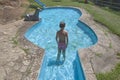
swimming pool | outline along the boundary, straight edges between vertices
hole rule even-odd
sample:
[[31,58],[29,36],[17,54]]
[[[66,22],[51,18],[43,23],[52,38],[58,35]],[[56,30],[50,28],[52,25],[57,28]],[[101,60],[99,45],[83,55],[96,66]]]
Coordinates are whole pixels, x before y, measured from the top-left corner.
[[[83,71],[79,57],[77,53],[77,50],[80,48],[84,48],[89,47],[97,42],[97,38],[95,34],[91,29],[91,28],[87,26],[87,25],[80,21],[79,20],[79,19],[82,14],[79,9],[67,7],[53,7],[49,8],[46,8],[39,13],[39,16],[42,20],[34,25],[30,28],[28,30],[25,34],[25,36],[28,40],[41,47],[45,49],[45,52],[41,67],[40,72],[38,76],[38,80],[85,80],[85,76]],[[56,33],[60,28],[59,27],[59,23],[63,20],[66,24],[65,30],[69,31],[68,32],[69,38],[69,42],[68,47],[66,51],[66,59],[64,63],[62,55],[61,56],[60,65],[58,66],[57,62],[56,64],[57,50],[57,44],[55,39]]]

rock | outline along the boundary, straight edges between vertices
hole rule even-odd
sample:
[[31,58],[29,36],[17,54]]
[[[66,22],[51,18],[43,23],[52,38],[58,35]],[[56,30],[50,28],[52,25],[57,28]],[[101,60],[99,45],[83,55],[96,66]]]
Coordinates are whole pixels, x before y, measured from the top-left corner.
[[35,13],[32,15],[26,14],[24,21],[39,21],[40,19],[39,20],[39,15],[40,9],[36,9]]

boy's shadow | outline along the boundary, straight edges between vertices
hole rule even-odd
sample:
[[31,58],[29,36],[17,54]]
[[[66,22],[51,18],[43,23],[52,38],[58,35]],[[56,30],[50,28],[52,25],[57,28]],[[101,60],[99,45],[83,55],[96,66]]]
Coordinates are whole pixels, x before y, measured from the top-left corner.
[[64,63],[63,59],[62,61],[50,60],[49,59],[48,66],[58,66],[63,64]]

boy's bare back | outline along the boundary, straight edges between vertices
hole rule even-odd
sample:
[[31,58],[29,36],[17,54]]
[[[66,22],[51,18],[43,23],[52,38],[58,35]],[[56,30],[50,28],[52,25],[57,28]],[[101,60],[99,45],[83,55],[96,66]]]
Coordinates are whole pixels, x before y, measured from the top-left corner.
[[57,37],[59,38],[59,42],[61,42],[65,43],[66,39],[68,38],[68,34],[67,31],[63,30],[59,30],[57,33]]

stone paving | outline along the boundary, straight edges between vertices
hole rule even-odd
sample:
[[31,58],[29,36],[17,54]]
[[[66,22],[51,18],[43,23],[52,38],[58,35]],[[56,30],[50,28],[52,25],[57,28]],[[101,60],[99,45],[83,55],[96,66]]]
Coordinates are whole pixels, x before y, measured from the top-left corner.
[[[43,57],[44,51],[44,49],[40,48],[37,46],[26,40],[23,35],[24,35],[25,31],[34,24],[36,23],[34,22],[25,22],[22,20],[18,20],[20,21],[15,21],[15,22],[4,25],[1,25],[0,23],[0,74],[0,80],[36,80],[38,75],[40,66],[41,66],[41,62]],[[97,35],[98,39],[98,41],[95,45],[85,49],[78,49],[81,61],[85,74],[87,80],[96,80],[95,73],[110,71],[119,61],[117,58],[116,54],[119,53],[120,53],[120,38],[117,36],[111,33],[107,28],[100,24],[94,21],[93,19],[85,10],[81,9],[79,10],[81,10],[83,14],[81,18],[80,19],[88,25],[94,30]]]
[[13,23],[5,25],[0,25],[0,44],[1,42],[0,47],[0,72],[1,72],[0,76],[0,80],[36,80],[39,70],[41,63],[42,58],[43,56],[44,50],[38,47],[25,39],[24,36],[25,31],[35,23],[36,22],[25,22],[22,20],[18,21],[17,21]]

